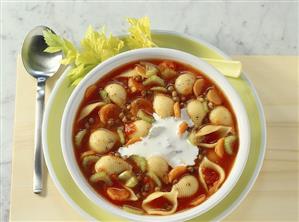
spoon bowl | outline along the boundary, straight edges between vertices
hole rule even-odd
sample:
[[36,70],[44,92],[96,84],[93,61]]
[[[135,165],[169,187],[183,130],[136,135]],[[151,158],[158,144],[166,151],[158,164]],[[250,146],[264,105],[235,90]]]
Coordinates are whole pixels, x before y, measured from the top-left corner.
[[60,66],[60,62],[62,58],[62,52],[48,53],[43,51],[48,47],[44,39],[43,35],[43,31],[49,30],[53,32],[52,30],[45,26],[37,26],[27,34],[22,47],[22,60],[25,68],[27,72],[31,75],[36,78],[42,77],[46,77],[46,78],[50,77],[56,73]]

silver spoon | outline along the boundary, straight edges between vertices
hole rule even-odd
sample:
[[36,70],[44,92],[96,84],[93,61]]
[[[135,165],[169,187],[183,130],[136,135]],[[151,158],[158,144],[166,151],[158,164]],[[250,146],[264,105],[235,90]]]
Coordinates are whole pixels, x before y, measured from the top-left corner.
[[44,107],[45,85],[48,78],[54,75],[58,70],[60,66],[60,62],[62,58],[62,52],[52,53],[47,53],[43,51],[48,47],[43,38],[43,31],[48,30],[52,31],[48,27],[42,26],[37,26],[28,33],[23,43],[21,55],[22,55],[22,60],[25,68],[30,75],[37,79],[37,84],[36,108],[35,129],[35,136],[34,159],[34,165],[33,188],[33,192],[37,194],[42,192],[43,188],[42,174],[43,162],[43,157],[41,139],[41,129],[42,121],[43,117]]

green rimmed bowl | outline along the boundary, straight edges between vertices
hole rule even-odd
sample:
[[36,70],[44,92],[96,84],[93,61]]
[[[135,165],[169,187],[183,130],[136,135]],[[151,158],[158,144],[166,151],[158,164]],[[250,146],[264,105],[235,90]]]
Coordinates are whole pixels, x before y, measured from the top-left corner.
[[[72,179],[66,167],[62,154],[59,136],[60,136],[60,125],[63,111],[67,101],[73,89],[68,87],[69,83],[65,72],[55,85],[48,103],[43,126],[43,143],[45,158],[51,177],[59,190],[69,203],[89,219],[107,221],[125,221],[125,219],[117,217],[99,207],[92,202],[81,192]],[[222,201],[205,213],[194,219],[195,221],[200,220],[216,220],[224,217],[238,205],[248,192],[252,186],[260,169],[264,155],[265,147],[265,123],[261,105],[254,89],[243,74],[239,79],[228,79],[231,84],[240,96],[245,106],[248,113],[250,113],[249,119],[251,127],[251,137],[252,137],[249,157],[243,173],[238,182],[231,192]],[[228,57],[217,49],[201,40],[194,39],[189,37],[174,33],[166,32],[154,32],[153,39],[157,45],[164,47],[178,49],[200,57],[221,59]]]

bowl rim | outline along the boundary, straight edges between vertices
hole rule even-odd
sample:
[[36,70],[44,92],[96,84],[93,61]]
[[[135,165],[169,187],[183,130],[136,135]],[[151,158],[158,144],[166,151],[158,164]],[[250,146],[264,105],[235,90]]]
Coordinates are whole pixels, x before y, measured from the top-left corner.
[[[97,205],[102,206],[112,213],[125,218],[138,221],[151,221],[154,219],[158,219],[162,221],[179,221],[191,219],[204,213],[213,207],[223,199],[234,187],[242,173],[246,164],[249,152],[250,142],[250,127],[247,113],[242,101],[237,93],[223,75],[214,68],[199,58],[188,53],[174,49],[162,48],[147,48],[143,49],[138,49],[124,52],[109,59],[100,64],[87,74],[84,78],[74,90],[68,100],[64,110],[61,125],[61,132],[60,136],[63,155],[67,168],[78,187],[87,197]],[[213,81],[221,89],[228,99],[236,116],[239,131],[240,141],[239,150],[234,165],[231,170],[229,175],[219,190],[203,203],[198,206],[170,215],[165,216],[139,215],[129,213],[114,205],[96,193],[86,180],[78,166],[73,150],[73,146],[71,137],[72,133],[73,124],[76,112],[69,112],[75,108],[77,110],[83,98],[84,93],[87,87],[112,70],[127,63],[140,60],[154,58],[174,60],[191,66],[196,69],[201,71]],[[237,165],[239,169],[236,169]]]

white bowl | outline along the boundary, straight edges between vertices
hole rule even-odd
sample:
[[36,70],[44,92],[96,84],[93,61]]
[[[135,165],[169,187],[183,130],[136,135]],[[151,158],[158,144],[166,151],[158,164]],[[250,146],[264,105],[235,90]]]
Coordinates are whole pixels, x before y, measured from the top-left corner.
[[[242,173],[247,161],[250,144],[250,127],[246,111],[242,102],[238,95],[223,75],[211,66],[197,57],[181,51],[163,48],[148,48],[134,50],[122,53],[105,61],[92,70],[80,83],[73,91],[68,101],[64,111],[61,126],[61,142],[63,154],[67,167],[73,179],[84,194],[92,201],[100,207],[105,209],[116,215],[135,221],[151,221],[155,220],[160,222],[181,221],[188,220],[206,212],[222,200],[232,190]],[[156,216],[131,214],[112,204],[99,195],[89,184],[81,172],[76,160],[73,148],[72,137],[72,131],[76,113],[83,98],[86,88],[95,83],[104,75],[116,68],[131,62],[145,59],[159,59],[174,60],[189,65],[202,72],[218,85],[229,101],[236,116],[239,135],[239,149],[233,166],[229,175],[219,190],[204,202],[200,205],[187,210],[166,216]]]

